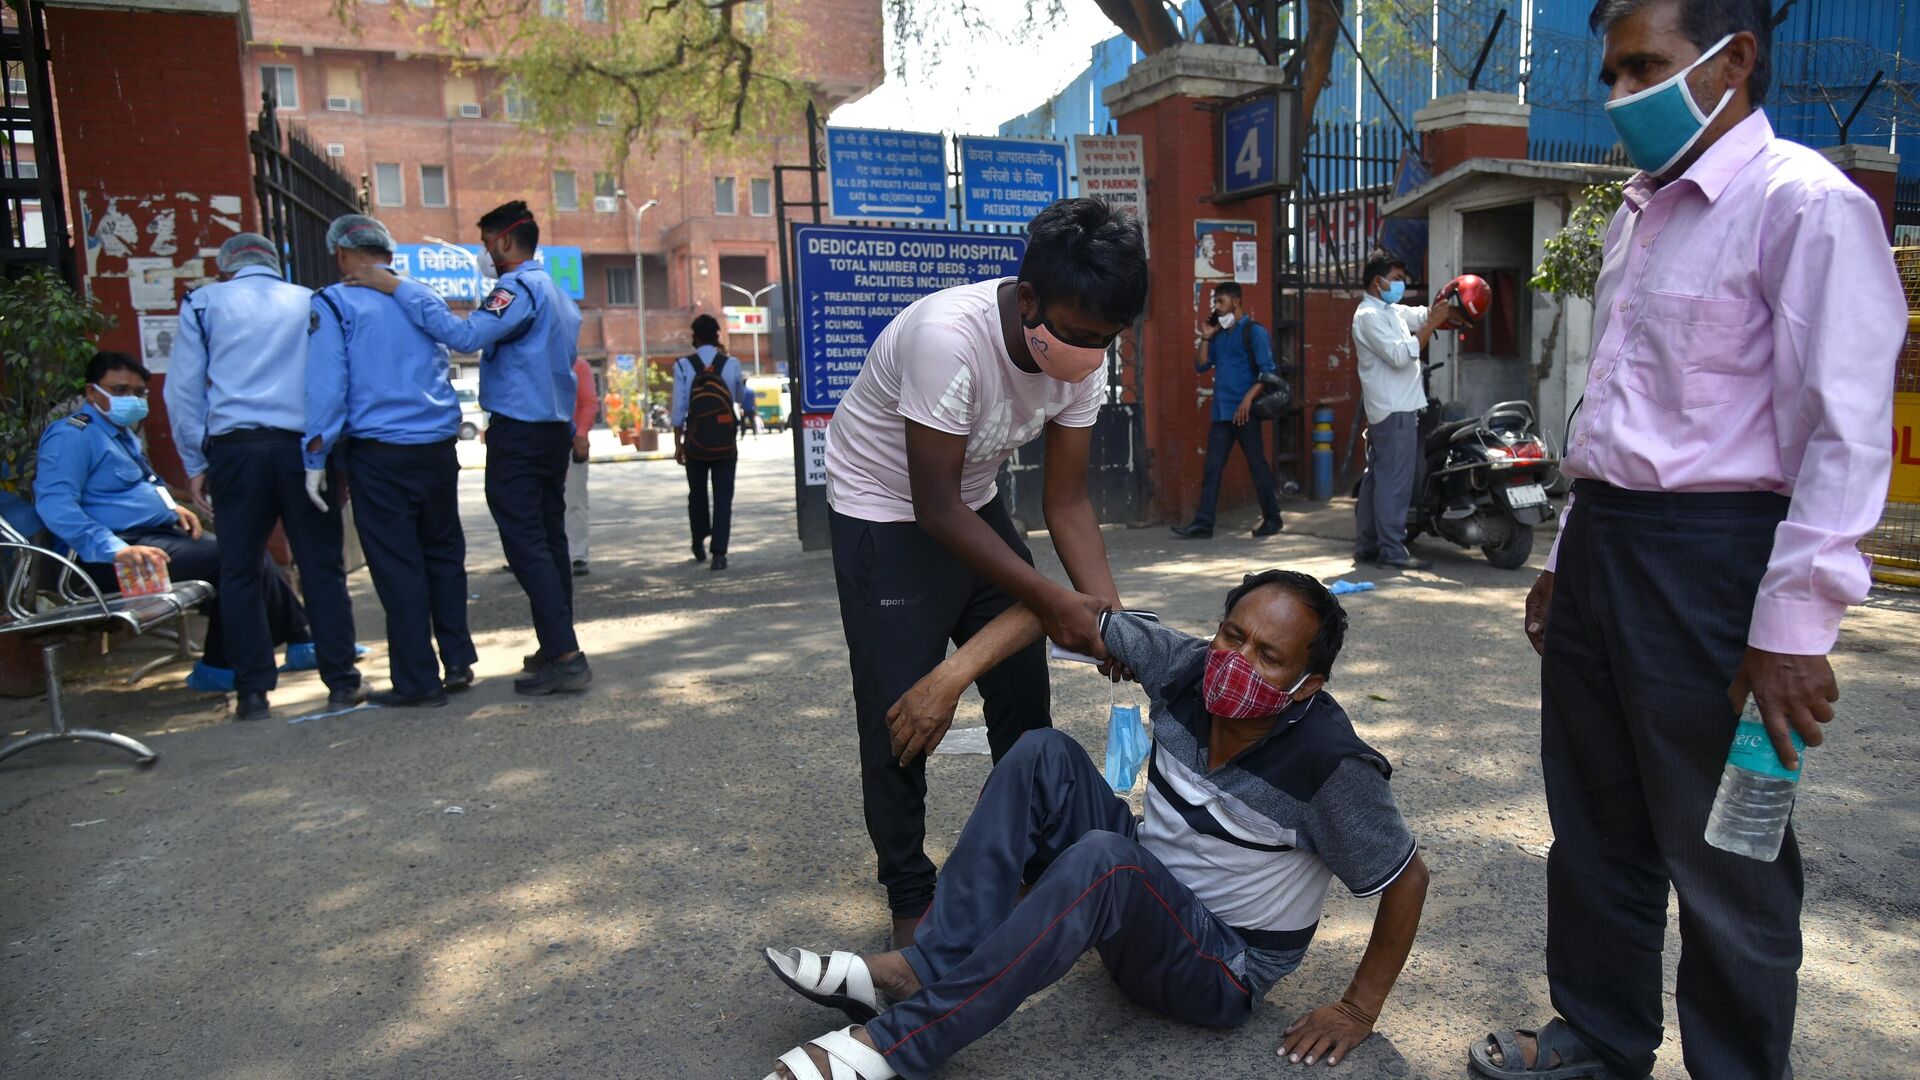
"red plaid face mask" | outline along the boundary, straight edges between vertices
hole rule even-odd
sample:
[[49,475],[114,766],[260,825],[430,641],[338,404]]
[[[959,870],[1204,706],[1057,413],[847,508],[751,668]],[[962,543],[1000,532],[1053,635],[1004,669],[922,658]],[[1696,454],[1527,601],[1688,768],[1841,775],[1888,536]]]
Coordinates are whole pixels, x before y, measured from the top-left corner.
[[1208,656],[1202,683],[1203,698],[1211,714],[1227,718],[1252,719],[1275,715],[1286,707],[1291,697],[1307,679],[1305,671],[1291,688],[1282,690],[1260,678],[1246,658],[1238,652],[1214,648]]

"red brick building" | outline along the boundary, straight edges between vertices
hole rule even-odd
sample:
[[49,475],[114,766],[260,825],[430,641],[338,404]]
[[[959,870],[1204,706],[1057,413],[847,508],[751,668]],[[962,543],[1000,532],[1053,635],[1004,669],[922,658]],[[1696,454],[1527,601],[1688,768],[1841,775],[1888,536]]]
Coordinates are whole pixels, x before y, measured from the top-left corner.
[[[419,32],[429,0],[360,1],[357,28],[344,27],[332,14],[330,0],[253,0],[245,77],[248,102],[257,110],[263,89],[276,91],[282,118],[300,124],[349,176],[366,178],[373,209],[401,243],[424,243],[428,235],[473,244],[478,216],[502,202],[523,197],[541,221],[543,242],[583,249],[585,278],[581,354],[591,362],[638,350],[635,205],[659,200],[642,218],[648,352],[655,358],[678,356],[689,348],[687,325],[695,314],[746,302],[721,282],[758,291],[778,274],[772,166],[805,160],[806,134],[799,114],[784,134],[746,139],[721,153],[671,133],[662,133],[653,148],[637,144],[623,167],[610,167],[608,146],[587,133],[565,145],[551,145],[520,121],[525,106],[500,74],[484,66],[462,65]],[[749,19],[794,52],[823,113],[878,86],[884,71],[881,0],[762,0]],[[604,32],[610,12],[605,0],[544,0],[542,10],[573,23],[582,34]]]

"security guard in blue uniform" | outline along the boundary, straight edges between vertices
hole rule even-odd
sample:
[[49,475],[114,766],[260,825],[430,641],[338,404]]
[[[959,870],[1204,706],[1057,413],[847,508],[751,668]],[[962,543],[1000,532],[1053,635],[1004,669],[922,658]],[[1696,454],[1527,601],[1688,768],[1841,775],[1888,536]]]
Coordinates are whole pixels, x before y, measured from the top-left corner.
[[164,391],[169,417],[194,500],[208,511],[218,501],[217,537],[222,559],[221,605],[241,718],[265,715],[277,677],[263,616],[261,561],[276,520],[281,522],[297,564],[313,625],[318,666],[335,708],[365,700],[355,659],[354,633],[344,565],[342,519],[337,501],[320,512],[305,498],[301,438],[305,425],[305,369],[312,293],[282,279],[273,243],[258,234],[241,233],[222,244],[216,262],[225,280],[197,289],[184,300]]
[[[458,508],[456,442],[461,410],[450,376],[447,350],[411,324],[394,297],[337,284],[314,293],[308,346],[305,461],[310,499],[323,509],[329,455],[344,467],[351,485],[356,524],[374,584],[385,610],[392,690],[372,695],[372,700],[387,707],[441,706],[448,691],[471,686],[476,653],[468,628],[464,537]],[[330,226],[326,240],[342,274],[390,264],[395,243],[384,224],[358,214],[339,217]]]
[[[115,352],[98,352],[87,367],[86,402],[77,412],[51,423],[40,439],[34,485],[35,509],[46,526],[64,543],[105,593],[119,591],[115,565],[166,571],[175,581],[206,580],[218,591],[223,584],[217,542],[202,535],[201,523],[191,510],[177,505],[149,463],[132,428],[146,417],[148,372],[133,356]],[[269,564],[260,570],[266,585],[265,606],[273,644],[311,641],[303,611],[291,588]],[[233,689],[224,640],[222,612],[216,598],[204,605],[209,621],[202,657],[186,680],[195,690],[224,691]]]
[[517,693],[535,695],[586,688],[592,676],[573,627],[571,566],[564,528],[564,493],[573,435],[571,421],[576,385],[572,368],[581,318],[577,308],[534,258],[540,232],[528,205],[517,200],[494,209],[480,219],[482,277],[499,277],[469,318],[454,317],[438,294],[417,282],[400,279],[385,267],[363,268],[343,280],[393,294],[416,327],[458,352],[482,351],[479,404],[491,414],[487,436],[486,496],[509,564],[530,601],[539,647],[514,685]]

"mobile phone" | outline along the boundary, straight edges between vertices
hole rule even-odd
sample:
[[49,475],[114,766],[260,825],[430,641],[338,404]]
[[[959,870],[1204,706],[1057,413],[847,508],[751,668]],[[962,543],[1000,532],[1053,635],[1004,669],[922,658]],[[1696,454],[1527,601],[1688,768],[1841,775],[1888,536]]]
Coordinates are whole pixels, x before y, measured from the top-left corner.
[[[1085,654],[1069,651],[1050,641],[1049,646],[1049,659],[1072,661],[1094,665],[1100,662],[1094,658]],[[1156,623],[1160,621],[1156,612],[1144,609],[1123,609],[1123,613]]]
[[1220,315],[1218,311],[1211,311],[1208,315],[1206,319],[1207,324],[1215,326],[1219,325]]

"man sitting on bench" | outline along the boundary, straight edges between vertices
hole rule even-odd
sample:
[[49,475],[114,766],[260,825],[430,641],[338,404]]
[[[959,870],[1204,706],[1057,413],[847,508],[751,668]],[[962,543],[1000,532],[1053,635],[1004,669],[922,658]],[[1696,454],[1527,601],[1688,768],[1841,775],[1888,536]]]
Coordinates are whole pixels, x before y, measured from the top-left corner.
[[[149,373],[137,359],[125,353],[99,352],[86,369],[85,405],[79,410],[50,424],[40,439],[34,488],[36,512],[49,529],[68,547],[104,593],[119,592],[115,564],[158,571],[165,566],[172,580],[206,580],[219,590],[220,564],[216,541],[202,535],[201,523],[191,509],[177,505],[147,460],[133,427],[146,417]],[[269,622],[276,644],[311,642],[305,614],[294,592],[269,561],[266,575]],[[218,600],[202,605],[210,618],[202,658],[187,678],[190,688],[209,691],[231,691],[234,679],[227,663]]]
[[[1322,689],[1344,640],[1346,614],[1321,582],[1295,571],[1253,574],[1228,594],[1223,620],[1211,643],[1121,611],[1101,617],[1103,650],[1129,669],[1152,699],[1153,745],[1144,820],[1136,820],[1083,748],[1059,730],[1028,731],[995,767],[941,874],[942,883],[911,947],[870,956],[766,950],[766,960],[788,987],[861,1023],[787,1052],[773,1078],[926,1076],[1095,949],[1122,990],[1145,1007],[1191,1023],[1222,1028],[1242,1025],[1269,989],[1301,963],[1334,876],[1359,896],[1382,896],[1365,956],[1341,1001],[1310,1011],[1290,1025],[1279,1053],[1292,1062],[1336,1064],[1367,1037],[1413,945],[1428,875],[1388,786],[1388,762],[1358,737],[1338,703]],[[988,625],[905,695],[889,714],[894,751],[905,761],[930,750],[949,725],[960,693],[978,674],[1040,636],[1040,620],[1017,605]]]

